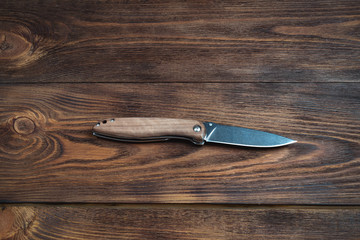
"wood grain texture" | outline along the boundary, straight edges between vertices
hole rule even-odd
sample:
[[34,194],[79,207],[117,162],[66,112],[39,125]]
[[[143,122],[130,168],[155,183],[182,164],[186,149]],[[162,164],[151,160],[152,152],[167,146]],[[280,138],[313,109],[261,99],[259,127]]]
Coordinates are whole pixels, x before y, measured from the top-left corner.
[[0,210],[0,219],[7,220],[7,224],[0,233],[4,239],[136,239],[243,239],[357,239],[360,234],[360,208],[292,207],[259,207],[255,208],[207,206],[165,206],[147,205],[112,207],[98,206],[75,207],[61,206],[27,206],[7,207]]
[[[0,94],[0,202],[112,202],[205,203],[298,204],[360,204],[359,109],[360,105],[359,84],[354,83],[310,84],[299,83],[225,84],[63,84],[31,85],[1,85]],[[92,137],[92,127],[99,120],[110,118],[115,115],[122,117],[166,117],[204,120],[268,131],[297,140],[298,144],[276,149],[252,149],[216,144],[195,145],[185,141],[177,141],[141,144],[121,143]]]
[[[264,0],[200,0],[190,1],[168,0],[46,0],[1,0],[0,5],[0,204],[0,239],[358,239],[360,235],[360,34],[360,0],[284,0],[280,1]],[[297,140],[298,144],[276,149],[254,149],[212,144],[198,146],[186,141],[176,141],[140,144],[113,142],[92,136],[92,127],[97,121],[113,117],[166,117],[210,121],[268,131]],[[281,204],[312,204],[312,206],[285,206]],[[8,202],[29,202],[16,205]],[[354,205],[350,206],[323,206],[319,205]]]
[[[204,124],[198,120],[166,118],[155,118],[133,117],[131,118],[112,118],[99,121],[93,128],[93,132],[99,136],[110,137],[117,139],[122,139],[126,141],[157,141],[167,139],[185,139],[200,145],[204,144],[204,140],[206,133]],[[199,131],[194,131],[195,127],[197,127]]]
[[175,0],[153,1],[134,0],[100,1],[91,0],[74,1],[2,0],[0,10],[0,81],[4,83],[29,82],[265,82],[360,82],[360,39],[359,35],[360,21],[360,2],[356,0],[324,0],[320,1],[304,0],[275,1],[270,0],[252,1],[223,1],[213,0],[181,1]]

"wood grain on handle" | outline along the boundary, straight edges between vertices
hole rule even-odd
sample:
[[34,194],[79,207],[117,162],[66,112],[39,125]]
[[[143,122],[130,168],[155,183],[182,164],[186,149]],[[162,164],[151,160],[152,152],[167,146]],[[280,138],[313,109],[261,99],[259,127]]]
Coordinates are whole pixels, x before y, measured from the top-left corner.
[[185,138],[190,140],[197,144],[203,144],[205,135],[205,126],[201,122],[194,120],[181,119],[163,118],[115,118],[111,119],[107,119],[100,122],[92,129],[95,134],[116,138],[134,140],[152,140],[174,138]]

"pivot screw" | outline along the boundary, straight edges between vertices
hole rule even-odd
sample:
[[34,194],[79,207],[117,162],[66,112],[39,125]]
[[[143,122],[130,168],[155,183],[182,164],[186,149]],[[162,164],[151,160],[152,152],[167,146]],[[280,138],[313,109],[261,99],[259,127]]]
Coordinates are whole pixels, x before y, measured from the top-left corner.
[[193,127],[193,131],[196,132],[200,132],[201,131],[201,127],[198,125],[196,125]]

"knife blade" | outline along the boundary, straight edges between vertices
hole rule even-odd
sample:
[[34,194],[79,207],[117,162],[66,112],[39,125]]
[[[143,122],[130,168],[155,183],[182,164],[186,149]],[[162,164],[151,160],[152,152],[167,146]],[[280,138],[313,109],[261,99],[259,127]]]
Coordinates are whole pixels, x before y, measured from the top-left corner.
[[113,140],[131,142],[137,142],[160,141],[172,139],[184,139],[189,140],[198,145],[202,145],[206,142],[215,143],[226,144],[249,147],[257,147],[264,148],[285,146],[296,142],[297,141],[271,133],[257,130],[233,126],[223,125],[211,122],[202,122],[195,120],[167,118],[113,118],[111,119],[106,119],[96,124],[93,128],[93,135],[102,138]]

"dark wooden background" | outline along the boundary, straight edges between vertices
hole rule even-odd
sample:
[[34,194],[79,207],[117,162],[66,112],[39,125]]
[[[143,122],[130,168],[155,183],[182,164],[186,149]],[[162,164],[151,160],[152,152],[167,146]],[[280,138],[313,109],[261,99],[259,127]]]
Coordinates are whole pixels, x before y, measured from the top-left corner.
[[[301,0],[190,1],[164,0],[80,1],[0,0],[0,234],[1,239],[360,239],[360,2],[356,0]],[[92,136],[91,128],[98,120],[112,117],[168,117],[204,120],[268,131],[298,140],[297,144],[275,149],[255,149],[212,144],[197,146],[187,142],[178,141],[137,144],[113,142]]]

